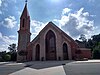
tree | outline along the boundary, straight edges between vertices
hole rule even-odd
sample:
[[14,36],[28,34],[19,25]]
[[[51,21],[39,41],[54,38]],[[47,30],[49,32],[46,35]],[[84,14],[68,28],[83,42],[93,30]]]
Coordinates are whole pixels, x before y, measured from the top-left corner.
[[86,48],[87,48],[87,40],[85,35],[83,34],[81,34],[79,38]]
[[11,53],[16,52],[16,44],[12,43],[14,44],[9,45],[8,49],[9,49]]
[[98,42],[94,48],[93,51],[93,58],[96,59],[100,59],[100,42]]
[[100,34],[96,35],[94,35],[91,37],[92,38],[87,40],[85,36],[86,35],[81,34],[79,39],[82,40],[82,41],[85,45],[86,48],[91,48],[91,52],[93,53],[93,58],[96,59],[100,59]]
[[93,52],[94,44],[94,43],[92,39],[88,39],[87,44],[87,48],[90,48]]
[[11,55],[9,54],[7,54],[4,56],[4,60],[9,61],[11,60]]
[[2,51],[1,53],[0,51],[0,61],[5,61],[5,59],[6,51]]
[[85,35],[83,34],[81,34],[79,38],[81,40],[84,42],[88,41],[87,40]]
[[100,34],[96,35],[94,35],[92,36],[92,40],[96,42],[100,42]]
[[11,50],[7,53],[11,55],[11,59],[12,61],[16,61],[17,57],[16,46],[16,44],[12,43],[14,44],[9,45],[8,49]]

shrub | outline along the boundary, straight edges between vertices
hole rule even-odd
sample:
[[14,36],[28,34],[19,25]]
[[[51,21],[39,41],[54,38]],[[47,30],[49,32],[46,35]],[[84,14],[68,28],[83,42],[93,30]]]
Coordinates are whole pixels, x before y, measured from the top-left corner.
[[4,60],[6,61],[10,61],[11,59],[11,55],[7,54],[4,56]]
[[93,53],[93,58],[96,59],[100,59],[100,51],[98,50],[94,50]]

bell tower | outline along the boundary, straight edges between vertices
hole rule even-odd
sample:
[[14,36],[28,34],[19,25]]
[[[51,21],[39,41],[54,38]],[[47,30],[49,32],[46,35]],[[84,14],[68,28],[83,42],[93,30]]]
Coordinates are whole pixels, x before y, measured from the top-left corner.
[[26,0],[24,9],[20,18],[20,27],[18,33],[18,44],[17,51],[18,49],[17,56],[17,61],[25,61],[26,60],[26,56],[24,55],[20,55],[22,54],[18,53],[22,51],[23,53],[23,51],[26,52],[26,48],[28,44],[29,42],[30,44],[30,35],[31,37],[30,28],[30,18],[27,8],[27,0]]

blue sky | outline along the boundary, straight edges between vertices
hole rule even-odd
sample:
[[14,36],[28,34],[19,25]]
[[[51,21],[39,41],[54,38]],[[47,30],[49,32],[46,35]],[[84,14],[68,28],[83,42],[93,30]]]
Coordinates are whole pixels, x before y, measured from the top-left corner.
[[[28,0],[28,9],[31,19],[31,34],[32,32],[31,40],[35,37],[44,26],[50,21],[54,22],[55,24],[69,35],[73,38],[76,39],[80,38],[79,37],[79,35],[84,34],[86,35],[86,38],[90,38],[92,35],[99,34],[100,32],[100,13],[100,0]],[[19,23],[21,14],[23,10],[25,4],[25,0],[0,0],[0,51],[8,50],[7,49],[8,45],[14,43],[18,44],[17,43],[18,36],[17,32],[19,28]]]

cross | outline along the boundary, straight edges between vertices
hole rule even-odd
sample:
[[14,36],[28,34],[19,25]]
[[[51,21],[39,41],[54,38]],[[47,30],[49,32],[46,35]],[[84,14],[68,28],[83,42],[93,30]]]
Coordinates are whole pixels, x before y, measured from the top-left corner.
[[27,4],[27,0],[25,1]]

